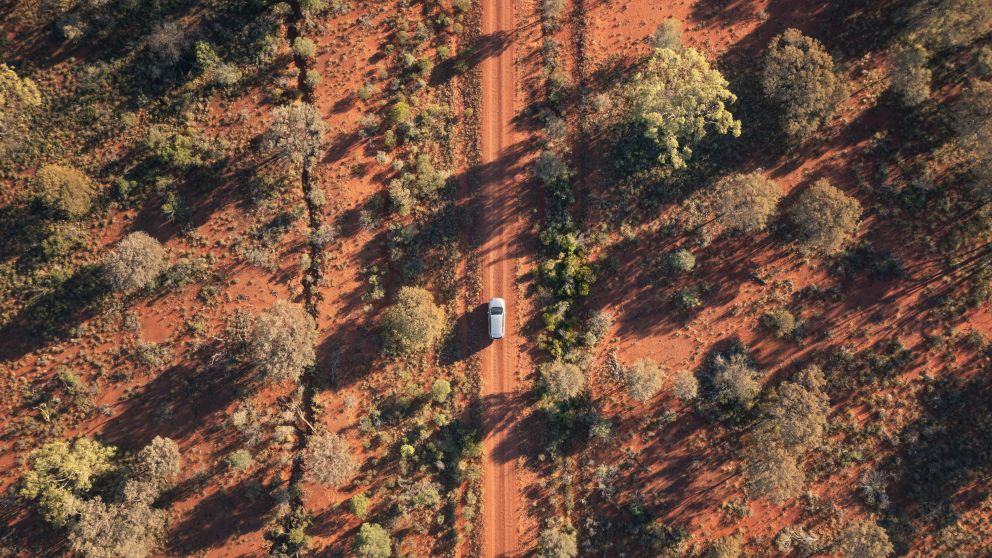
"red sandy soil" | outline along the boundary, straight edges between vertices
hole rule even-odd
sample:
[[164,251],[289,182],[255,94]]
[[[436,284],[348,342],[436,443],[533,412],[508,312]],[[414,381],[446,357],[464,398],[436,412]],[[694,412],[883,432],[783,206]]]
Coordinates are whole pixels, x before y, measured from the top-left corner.
[[524,433],[519,430],[520,411],[524,404],[524,392],[517,378],[521,349],[525,341],[519,332],[520,306],[515,290],[516,276],[521,258],[519,250],[526,226],[524,200],[519,194],[520,184],[526,180],[524,169],[517,165],[515,153],[523,145],[524,135],[514,130],[513,120],[520,106],[516,94],[514,1],[482,0],[482,36],[509,36],[504,46],[482,61],[481,139],[481,162],[485,168],[483,175],[481,209],[486,232],[481,250],[482,264],[483,302],[492,297],[504,297],[509,310],[505,337],[490,344],[482,356],[482,389],[485,435],[484,441],[483,526],[483,557],[516,556],[522,550],[518,522],[521,512],[521,497],[515,456],[519,454]]

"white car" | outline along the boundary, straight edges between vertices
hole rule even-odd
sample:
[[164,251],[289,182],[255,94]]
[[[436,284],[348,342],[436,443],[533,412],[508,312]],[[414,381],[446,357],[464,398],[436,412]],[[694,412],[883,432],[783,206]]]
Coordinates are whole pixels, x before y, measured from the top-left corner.
[[492,298],[488,304],[488,311],[489,335],[490,339],[501,339],[504,335],[505,301],[501,298]]

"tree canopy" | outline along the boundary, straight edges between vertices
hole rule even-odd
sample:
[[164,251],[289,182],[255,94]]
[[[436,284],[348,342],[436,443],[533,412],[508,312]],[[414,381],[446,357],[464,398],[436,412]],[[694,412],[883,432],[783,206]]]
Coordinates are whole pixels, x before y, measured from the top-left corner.
[[801,140],[808,138],[832,117],[840,103],[847,95],[846,84],[836,72],[833,59],[818,41],[805,35],[795,29],[789,29],[771,40],[766,57],[762,78],[762,87],[766,95],[781,107],[782,113],[781,120],[783,129],[787,135]]
[[741,132],[741,122],[735,119],[727,107],[737,101],[736,97],[729,89],[729,84],[720,72],[713,68],[701,53],[691,48],[676,50],[669,48],[656,48],[643,69],[634,76],[628,95],[631,109],[631,119],[640,125],[644,135],[656,146],[658,163],[677,169],[684,168],[694,146],[711,130],[717,133],[739,136]]

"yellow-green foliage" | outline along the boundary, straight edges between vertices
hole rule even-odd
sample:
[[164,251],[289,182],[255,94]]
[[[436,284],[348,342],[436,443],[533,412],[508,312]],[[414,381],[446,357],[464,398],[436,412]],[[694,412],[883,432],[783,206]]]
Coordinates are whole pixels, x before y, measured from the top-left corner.
[[394,355],[408,355],[428,350],[437,342],[445,328],[445,315],[442,309],[435,304],[432,294],[425,289],[417,287],[402,287],[399,292],[394,304],[385,310],[382,320],[387,353]]
[[116,467],[113,461],[116,453],[116,447],[106,446],[87,438],[80,438],[71,442],[59,441],[49,443],[31,452],[27,459],[29,469],[22,478],[20,497],[36,501],[46,521],[55,525],[64,526],[77,509],[81,502],[80,497],[90,490],[95,479],[114,471]]
[[20,121],[20,112],[29,107],[38,107],[41,103],[41,96],[37,86],[31,79],[19,77],[14,70],[5,64],[0,64],[0,135],[5,135],[12,131],[14,123]]
[[40,200],[50,209],[64,215],[74,218],[80,217],[88,213],[91,208],[95,190],[93,183],[87,176],[78,170],[71,167],[57,164],[49,164],[40,168],[36,174],[34,181],[37,194]]
[[650,57],[644,70],[635,76],[630,93],[635,118],[644,122],[646,135],[661,148],[659,162],[677,168],[684,168],[692,153],[692,147],[711,130],[724,134],[741,135],[741,123],[733,117],[726,105],[736,102],[736,97],[728,88],[729,84],[720,72],[712,68],[702,54],[691,48],[677,51],[667,48],[658,48]]

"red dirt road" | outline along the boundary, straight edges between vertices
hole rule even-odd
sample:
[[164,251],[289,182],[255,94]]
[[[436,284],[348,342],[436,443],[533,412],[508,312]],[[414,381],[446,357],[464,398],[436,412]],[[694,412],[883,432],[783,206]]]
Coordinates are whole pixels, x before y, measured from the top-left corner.
[[485,423],[483,489],[483,557],[508,557],[521,555],[521,498],[516,460],[523,445],[518,427],[523,407],[523,393],[517,383],[517,371],[523,339],[518,333],[523,318],[516,290],[515,274],[522,260],[521,244],[527,230],[525,216],[529,214],[521,195],[521,186],[525,181],[520,162],[525,135],[514,129],[516,78],[514,60],[514,0],[482,0],[482,36],[485,52],[482,64],[481,134],[482,182],[480,194],[484,237],[481,253],[483,298],[503,297],[507,304],[506,337],[490,344],[482,353],[482,388]]

